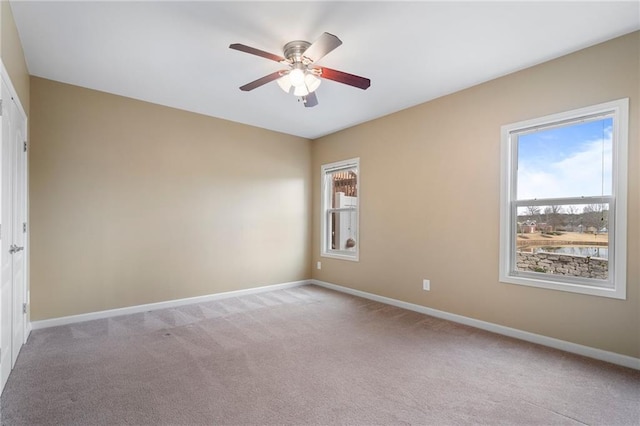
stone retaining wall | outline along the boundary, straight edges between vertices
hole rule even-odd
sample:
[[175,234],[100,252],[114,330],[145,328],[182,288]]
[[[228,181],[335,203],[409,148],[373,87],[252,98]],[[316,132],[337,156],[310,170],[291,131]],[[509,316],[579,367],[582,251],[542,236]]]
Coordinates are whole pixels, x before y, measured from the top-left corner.
[[521,271],[529,271],[551,273],[559,275],[575,276],[587,278],[604,279],[608,279],[608,259],[596,258],[587,256],[571,255],[542,252],[535,253],[517,252],[517,269]]

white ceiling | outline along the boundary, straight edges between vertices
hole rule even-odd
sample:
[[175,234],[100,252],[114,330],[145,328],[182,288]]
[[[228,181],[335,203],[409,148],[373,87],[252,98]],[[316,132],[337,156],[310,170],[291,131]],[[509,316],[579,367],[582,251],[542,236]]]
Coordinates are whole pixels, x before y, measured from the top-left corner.
[[[32,75],[313,139],[448,94],[607,40],[640,29],[640,1],[604,2],[372,2],[350,1],[255,2],[117,1],[103,2],[15,1],[10,2],[30,71]],[[280,55],[285,42],[300,39],[312,42],[325,31],[337,35],[344,43],[317,64],[370,78],[372,85],[365,91],[324,79],[317,93],[319,106],[306,108],[272,82],[250,92],[242,92],[237,87],[282,68],[277,62],[229,49],[230,43],[241,43]]]

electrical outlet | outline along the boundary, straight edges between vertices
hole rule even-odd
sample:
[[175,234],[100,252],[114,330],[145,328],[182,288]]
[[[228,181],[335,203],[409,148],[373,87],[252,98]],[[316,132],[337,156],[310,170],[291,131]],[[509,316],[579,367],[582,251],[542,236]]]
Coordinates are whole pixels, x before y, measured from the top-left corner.
[[430,291],[430,280],[424,279],[423,282],[423,290],[428,291]]
[[320,270],[321,270],[321,266],[322,266],[320,261],[318,261],[317,264],[317,269]]

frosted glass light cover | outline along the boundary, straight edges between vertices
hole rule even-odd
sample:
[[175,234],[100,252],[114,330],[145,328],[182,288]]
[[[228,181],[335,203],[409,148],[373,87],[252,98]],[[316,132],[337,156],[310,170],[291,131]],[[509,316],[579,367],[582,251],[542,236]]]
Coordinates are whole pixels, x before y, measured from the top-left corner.
[[295,87],[294,94],[296,96],[305,96],[309,94],[309,91],[305,85],[303,83],[303,85]]
[[309,92],[314,92],[319,86],[321,82],[321,79],[311,73],[307,73],[305,77],[305,83],[307,87]]
[[288,75],[291,83],[294,87],[304,86],[305,80],[305,75],[304,71],[298,68],[294,68],[296,69],[291,70]]
[[285,75],[278,79],[277,82],[281,89],[287,93],[290,93],[292,86],[290,79],[288,74],[285,74]]

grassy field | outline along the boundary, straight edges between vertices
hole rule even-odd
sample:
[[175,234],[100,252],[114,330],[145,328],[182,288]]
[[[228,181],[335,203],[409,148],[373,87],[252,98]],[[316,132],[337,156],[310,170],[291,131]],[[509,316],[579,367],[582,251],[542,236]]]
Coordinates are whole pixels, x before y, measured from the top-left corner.
[[524,245],[539,245],[543,244],[548,245],[608,245],[608,234],[595,234],[571,232],[560,232],[561,235],[554,235],[537,233],[518,234],[517,243],[519,246]]

